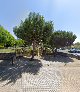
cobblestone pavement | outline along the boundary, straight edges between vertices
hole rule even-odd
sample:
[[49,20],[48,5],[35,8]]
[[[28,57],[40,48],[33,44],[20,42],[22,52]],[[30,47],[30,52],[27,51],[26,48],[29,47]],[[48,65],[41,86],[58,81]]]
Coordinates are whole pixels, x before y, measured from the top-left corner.
[[[27,61],[20,61],[18,62],[22,64],[21,65],[19,65],[23,68],[16,67],[20,69],[17,70],[16,68],[16,71],[20,72],[20,74],[17,74],[17,72],[13,72],[15,71],[15,65],[14,67],[13,65],[14,71],[11,70],[12,65],[10,68],[9,68],[3,71],[3,73],[6,73],[6,75],[1,73],[0,78],[0,92],[80,92],[80,64],[78,59],[76,64],[75,62],[72,63],[67,63],[65,66],[65,63],[57,62],[51,62],[40,59],[42,64],[42,65],[38,70],[36,74],[35,74],[28,72],[23,72],[23,70],[20,70],[24,68],[25,64],[27,64]],[[16,75],[17,76],[15,81],[11,81],[11,78],[14,79],[14,75]],[[8,75],[10,74],[12,74],[9,76]],[[8,78],[6,78],[7,76],[8,76]],[[22,65],[23,63],[23,66],[21,66]],[[12,75],[13,74],[13,77]]]

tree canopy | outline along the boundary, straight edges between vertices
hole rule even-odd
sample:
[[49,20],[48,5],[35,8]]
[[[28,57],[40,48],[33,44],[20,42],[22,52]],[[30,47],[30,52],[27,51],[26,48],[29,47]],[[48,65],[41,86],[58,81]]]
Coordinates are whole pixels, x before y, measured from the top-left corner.
[[73,47],[79,49],[80,49],[80,42],[77,42],[73,44]]
[[40,13],[30,13],[28,17],[29,18],[26,18],[24,22],[22,20],[20,26],[16,27],[18,26],[14,27],[14,29],[13,30],[15,34],[17,37],[22,39],[26,41],[28,41],[26,42],[30,44],[34,41],[36,41],[36,43],[39,43],[41,39],[42,35],[42,32],[44,24],[44,17],[40,15],[38,14]]
[[49,45],[49,41],[52,34],[54,30],[54,29],[52,21],[47,21],[49,22],[45,22],[44,28],[43,31],[43,38],[42,39],[44,47],[45,45]]
[[20,39],[18,39],[15,41],[15,45],[21,47],[19,46],[24,46],[24,40]]
[[0,27],[0,44],[4,45],[8,47],[9,46],[13,46],[15,42],[15,40],[13,36],[6,30],[1,26]]
[[58,48],[72,45],[76,38],[76,35],[71,32],[65,31],[61,31],[63,30],[59,31],[61,30],[57,31],[55,31],[52,35],[50,39],[50,44],[53,48],[54,47]]

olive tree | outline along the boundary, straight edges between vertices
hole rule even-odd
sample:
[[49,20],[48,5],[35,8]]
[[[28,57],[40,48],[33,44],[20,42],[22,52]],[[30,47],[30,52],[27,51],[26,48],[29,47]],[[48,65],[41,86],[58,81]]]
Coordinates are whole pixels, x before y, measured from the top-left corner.
[[13,28],[13,30],[15,34],[18,38],[20,38],[25,41],[27,41],[25,42],[29,45],[32,45],[33,49],[32,54],[32,58],[31,59],[35,58],[34,57],[34,52],[36,44],[39,44],[41,42],[43,29],[45,21],[43,16],[42,16],[38,13],[32,12],[34,13],[30,12],[29,16],[26,18],[24,22],[22,21],[20,25],[17,27],[17,26]]
[[52,32],[53,26],[51,21],[47,22],[45,22],[45,20],[43,16],[38,13],[32,12],[30,12],[30,13],[26,19],[24,20],[26,21],[21,21],[20,25],[13,28],[14,34],[19,38],[25,41],[28,45],[32,45],[33,49],[32,56],[31,60],[32,59],[34,58],[34,53],[35,47],[39,45],[41,43],[46,44],[48,41],[48,39]]

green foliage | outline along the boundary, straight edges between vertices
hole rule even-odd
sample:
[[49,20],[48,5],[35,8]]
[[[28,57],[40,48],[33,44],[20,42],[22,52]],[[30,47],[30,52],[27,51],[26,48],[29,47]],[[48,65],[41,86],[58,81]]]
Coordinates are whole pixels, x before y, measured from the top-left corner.
[[24,46],[24,40],[20,39],[19,39],[15,41],[15,45],[19,47]]
[[21,39],[25,40],[27,43],[28,44],[32,44],[32,43],[34,40],[36,44],[38,44],[42,41],[41,40],[45,43],[49,40],[48,39],[52,33],[53,27],[53,25],[51,21],[47,22],[45,22],[44,17],[40,15],[38,14],[40,13],[37,13],[33,12],[35,13],[30,13],[28,17],[29,18],[26,18],[24,22],[22,20],[21,23],[17,28],[17,26],[13,28],[13,30],[16,36]]
[[19,54],[23,54],[23,52],[22,48],[16,48],[16,54],[21,55]]
[[31,43],[35,40],[37,44],[41,41],[42,32],[44,24],[44,20],[43,16],[39,15],[39,13],[30,13],[28,17],[29,18],[26,18],[24,22],[22,21],[19,27],[14,27],[13,32],[14,30],[15,35],[19,38],[24,40],[27,41],[28,44],[33,44]]
[[46,54],[51,54],[52,53],[52,49],[50,48],[46,48]]
[[52,34],[53,26],[52,22],[51,21],[47,22],[46,23],[43,16],[42,16],[38,13],[32,12],[34,13],[31,12],[28,17],[29,18],[26,18],[24,22],[22,20],[21,23],[17,28],[17,26],[13,28],[13,31],[15,35],[19,38],[23,40],[28,44],[26,45],[32,45],[33,46],[33,50],[35,50],[35,47],[39,46],[37,45],[44,43],[42,44],[47,44],[51,34]]
[[1,48],[0,51],[0,53],[12,53],[16,51],[13,49],[7,49]]
[[1,25],[0,28],[0,43],[3,44],[1,43],[6,43],[6,38],[8,38],[4,35],[6,35],[6,31]]
[[15,40],[13,36],[9,33],[5,34],[7,35],[6,47],[9,47],[14,46],[15,42]]
[[30,46],[32,45],[33,49],[33,53],[36,49],[34,48],[40,46],[44,49],[45,48],[52,48],[52,49],[56,47],[57,48],[68,46],[72,45],[76,38],[76,35],[71,32],[61,31],[52,32],[54,31],[54,29],[52,21],[50,21],[46,22],[43,16],[42,16],[38,13],[33,12],[33,13],[31,12],[27,18],[26,17],[25,21],[21,21],[20,25],[13,28],[13,31],[16,36],[20,39],[24,40],[26,42],[24,43]]
[[24,56],[31,56],[31,54],[32,48],[26,48],[28,49],[24,49],[23,52]]
[[43,33],[43,39],[42,39],[44,46],[47,45],[49,45],[49,40],[54,30],[52,21],[47,21],[49,22],[45,22]]
[[53,48],[54,47],[58,48],[72,45],[76,38],[76,35],[71,32],[61,31],[55,31],[52,35],[50,39],[50,44]]
[[4,49],[4,46],[2,45],[0,45],[0,49]]
[[32,48],[28,48],[30,47],[26,48],[16,48],[16,54],[18,55],[31,56],[31,54]]
[[73,47],[79,49],[80,49],[80,42],[78,42],[74,44]]
[[15,40],[13,36],[6,30],[1,26],[0,27],[0,43],[6,46],[6,47],[11,46],[13,46],[15,42]]

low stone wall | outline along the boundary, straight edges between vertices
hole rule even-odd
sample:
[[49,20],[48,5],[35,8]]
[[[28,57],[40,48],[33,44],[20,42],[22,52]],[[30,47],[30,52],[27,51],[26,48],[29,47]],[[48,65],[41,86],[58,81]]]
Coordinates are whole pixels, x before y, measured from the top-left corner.
[[16,56],[16,53],[0,53],[0,60],[7,60],[11,59],[12,61],[12,66],[14,61],[14,60]]

